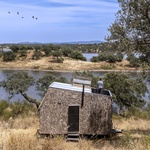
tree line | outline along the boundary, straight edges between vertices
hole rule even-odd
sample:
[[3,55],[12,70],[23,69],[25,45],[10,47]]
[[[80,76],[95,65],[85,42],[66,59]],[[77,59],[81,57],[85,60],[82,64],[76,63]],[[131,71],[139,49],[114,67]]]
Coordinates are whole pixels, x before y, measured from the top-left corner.
[[[112,73],[108,73],[103,77],[104,85],[105,89],[109,89],[112,93],[113,97],[112,98],[115,103],[122,109],[123,107],[128,108],[132,107],[133,106],[140,108],[142,108],[145,104],[145,99],[144,101],[143,96],[147,91],[148,93],[148,89],[146,85],[146,82],[150,82],[150,74],[145,75],[145,73],[142,74],[133,79],[129,74],[127,74],[119,72],[110,72]],[[49,86],[52,82],[56,81],[64,83],[71,83],[66,78],[62,77],[61,76],[56,78],[55,76],[49,73],[48,73],[41,78],[40,78],[35,82],[34,78],[28,74],[29,73],[23,71],[19,71],[10,75],[8,75],[6,79],[0,82],[0,87],[3,87],[9,94],[11,99],[15,94],[21,94],[27,102],[34,104],[38,109],[39,106],[41,101],[37,101],[36,99],[31,97],[26,93],[30,86],[34,85],[39,93],[39,94],[42,98],[45,94]],[[90,87],[94,87],[97,88],[97,82],[99,78],[98,77],[93,75],[89,72],[87,71],[83,71],[85,72],[74,72],[73,76],[76,75],[84,77],[90,77],[92,82]]]

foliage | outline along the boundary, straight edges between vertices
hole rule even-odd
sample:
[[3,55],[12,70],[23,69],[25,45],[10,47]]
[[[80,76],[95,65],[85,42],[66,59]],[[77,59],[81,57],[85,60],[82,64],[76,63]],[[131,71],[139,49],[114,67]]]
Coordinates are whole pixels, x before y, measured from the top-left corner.
[[86,61],[86,59],[82,54],[82,53],[76,50],[74,50],[71,55],[71,58],[75,59],[80,60]]
[[[150,34],[150,28],[149,30],[150,22],[150,4],[149,0],[131,1],[126,0],[122,1],[123,0],[118,0],[120,8],[121,8],[116,15],[116,19],[114,23],[112,24],[108,30],[109,30],[110,34],[106,39],[108,42],[112,43],[112,49],[113,49],[124,52],[139,52],[139,53],[147,58],[149,58],[149,54]],[[147,62],[149,60],[147,59],[143,59],[143,61]]]
[[124,106],[128,108],[132,106],[141,107],[144,105],[144,101],[142,97],[147,91],[147,87],[146,86],[144,82],[143,84],[143,79],[139,77],[135,79],[133,79],[127,74],[116,72],[111,72],[106,74],[103,79],[104,81],[104,87],[112,92],[114,101],[118,104],[118,106],[122,109]]
[[39,94],[42,98],[43,97],[47,90],[50,84],[55,81],[56,82],[61,82],[65,83],[69,82],[65,79],[67,78],[61,77],[57,77],[57,79],[54,75],[50,74],[46,74],[46,75],[41,78],[40,78],[37,80],[35,86],[36,84],[36,90],[40,91],[39,92]]
[[97,56],[93,56],[90,61],[93,62],[99,62],[99,60]]
[[14,94],[18,94],[18,93],[27,91],[30,86],[34,84],[34,80],[32,76],[30,76],[25,72],[16,72],[18,73],[14,73],[8,76],[6,80],[0,82],[0,86],[4,88],[8,93],[12,95]]
[[4,52],[3,55],[3,61],[11,61],[15,60],[16,56],[16,54],[14,52],[10,51],[8,52]]
[[2,100],[0,102],[0,116],[3,116],[4,114],[4,110],[8,107],[8,103],[6,101]]
[[25,116],[30,114],[30,112],[34,112],[35,114],[36,110],[34,106],[30,104],[25,101],[21,102],[17,102],[17,101],[12,103],[6,102],[8,101],[0,100],[0,118],[5,119],[3,120],[8,120],[10,117],[15,118],[19,116],[20,115]]
[[55,49],[53,47],[55,46],[49,45],[43,45],[42,51],[44,51],[46,56],[50,56],[52,51]]
[[15,53],[17,53],[19,51],[20,47],[18,45],[14,45],[14,44],[10,46],[10,49]]
[[25,99],[26,100],[31,103],[35,104],[37,107],[38,109],[39,103],[40,102],[35,101],[37,100],[30,97],[26,94],[26,92],[30,86],[32,86],[34,83],[34,79],[31,75],[30,77],[26,72],[16,72],[18,73],[14,73],[7,77],[7,79],[0,82],[0,87],[3,87],[9,94],[11,99],[15,94],[21,94]]
[[32,54],[32,59],[39,60],[42,55],[42,54],[40,50],[35,50],[33,56]]
[[105,52],[98,53],[100,54],[96,57],[94,57],[90,60],[93,62],[106,61],[112,63],[117,62],[115,61],[119,61],[119,62],[123,60],[123,54],[121,52],[117,52],[117,53],[105,51]]
[[62,46],[62,52],[65,57],[71,57],[72,51],[74,51],[70,49],[72,48],[68,48],[64,46],[63,48]]
[[27,50],[21,50],[19,51],[20,57],[27,57]]
[[57,58],[57,62],[63,63],[61,62],[63,62],[62,55],[63,54],[61,50],[56,50],[58,51],[54,51],[53,50],[52,55],[55,59],[55,56]]

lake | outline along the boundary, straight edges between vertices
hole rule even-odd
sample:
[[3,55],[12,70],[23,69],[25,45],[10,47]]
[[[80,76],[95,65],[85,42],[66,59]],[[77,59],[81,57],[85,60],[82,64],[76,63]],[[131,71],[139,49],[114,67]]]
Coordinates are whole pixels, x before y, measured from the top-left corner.
[[[55,77],[59,77],[60,76],[64,77],[69,81],[71,81],[72,76],[74,72],[69,71],[67,72],[62,72],[56,71],[58,72],[50,71],[35,71],[27,70],[29,71],[24,71],[26,72],[30,75],[34,77],[35,81],[44,76],[45,74],[50,73],[54,75]],[[36,91],[34,86],[32,86],[28,89],[27,94],[34,98],[38,100],[41,100],[41,97],[39,96],[37,91]],[[9,75],[13,73],[17,72],[17,70],[0,70],[0,81],[4,80],[5,78],[6,80],[7,75]],[[0,88],[0,100],[8,100],[9,95],[5,91],[3,88]],[[102,77],[107,73],[109,72],[107,71],[89,71],[95,76]],[[19,95],[15,95],[11,100],[11,101],[22,100],[23,100],[23,97],[22,96],[18,94]],[[133,78],[134,78],[140,73],[138,72],[127,72],[125,73],[130,73]],[[148,99],[148,93],[146,96],[146,99]],[[149,91],[150,89],[150,85],[148,85],[149,87]]]
[[82,53],[84,57],[85,57],[87,61],[90,61],[92,57],[97,56],[98,56],[98,53]]

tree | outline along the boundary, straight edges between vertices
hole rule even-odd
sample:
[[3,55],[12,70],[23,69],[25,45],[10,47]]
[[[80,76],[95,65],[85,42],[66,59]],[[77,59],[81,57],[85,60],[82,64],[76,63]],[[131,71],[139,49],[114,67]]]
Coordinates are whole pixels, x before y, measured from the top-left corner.
[[10,51],[6,52],[4,52],[3,55],[3,61],[11,61],[15,60],[16,56],[16,54],[14,52]]
[[39,102],[36,101],[36,99],[29,97],[26,93],[26,92],[30,86],[32,86],[34,83],[34,79],[31,75],[30,77],[26,72],[16,72],[18,73],[14,73],[7,77],[7,79],[0,82],[0,87],[3,87],[10,95],[12,97],[16,94],[21,94],[25,99],[26,100],[31,103],[35,104],[38,109],[39,106]]
[[35,85],[36,85],[36,90],[40,91],[39,92],[39,94],[42,98],[43,97],[47,90],[50,84],[55,81],[56,82],[60,82],[65,83],[69,82],[65,79],[67,78],[61,77],[57,77],[57,79],[54,75],[50,74],[47,74],[41,78],[38,79]]
[[103,79],[104,83],[104,87],[112,92],[114,101],[119,105],[121,109],[122,109],[124,105],[127,109],[128,108],[132,106],[141,107],[144,105],[144,101],[142,96],[147,92],[147,88],[145,83],[143,82],[143,78],[139,77],[135,79],[133,79],[127,74],[115,72],[113,72],[105,75]]
[[21,48],[17,45],[11,45],[10,48],[14,53],[17,53],[19,50]]
[[61,50],[57,50],[52,52],[52,56],[55,58],[56,57],[57,58],[57,62],[63,63],[63,61],[62,54],[63,54]]
[[[149,56],[150,36],[150,1],[148,0],[118,0],[118,2],[120,6],[121,9],[117,12],[115,21],[110,27],[108,30],[109,30],[110,34],[106,39],[108,42],[112,43],[113,49],[126,52],[137,52],[143,55],[143,56],[147,56],[146,58]],[[144,62],[148,61],[148,59],[144,59],[143,60]]]
[[86,59],[81,52],[80,52],[76,50],[74,50],[71,55],[72,58],[74,59],[86,61]]
[[32,56],[32,59],[37,60],[39,60],[42,55],[41,51],[39,50],[35,50]]
[[33,77],[28,75],[28,73],[26,72],[21,72],[14,73],[7,77],[7,79],[0,82],[0,87],[3,87],[9,94],[11,99],[15,94],[21,94],[25,99],[27,101],[30,103],[31,103],[35,104],[38,109],[40,103],[35,99],[27,95],[26,91],[27,91],[29,87],[35,85],[37,90],[39,91],[39,95],[42,97],[43,97],[47,90],[50,84],[55,81],[60,82],[66,83],[69,82],[65,79],[67,78],[61,77],[62,76],[56,78],[56,77],[50,74],[47,74],[41,78],[40,78],[35,82]]

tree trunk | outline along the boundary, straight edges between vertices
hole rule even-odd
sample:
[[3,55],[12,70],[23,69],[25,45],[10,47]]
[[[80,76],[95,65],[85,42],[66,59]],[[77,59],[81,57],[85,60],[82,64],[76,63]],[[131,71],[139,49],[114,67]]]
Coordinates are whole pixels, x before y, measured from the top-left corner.
[[21,92],[21,95],[30,103],[31,103],[35,104],[37,108],[39,107],[40,103],[41,102],[37,102],[36,99],[34,99],[26,94],[26,93]]

